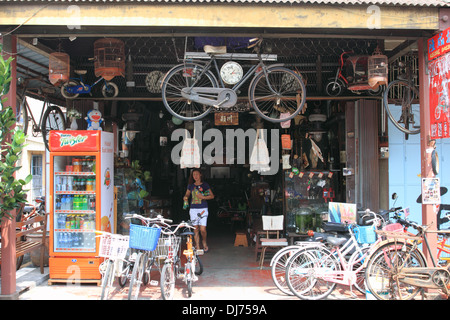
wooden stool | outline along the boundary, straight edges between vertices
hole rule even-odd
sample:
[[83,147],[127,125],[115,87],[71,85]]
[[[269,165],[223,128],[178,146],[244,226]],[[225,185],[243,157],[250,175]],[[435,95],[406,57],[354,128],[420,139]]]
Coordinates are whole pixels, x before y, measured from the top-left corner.
[[248,242],[247,235],[245,232],[241,231],[237,231],[236,234],[234,246],[239,246],[241,245],[245,247],[248,247]]

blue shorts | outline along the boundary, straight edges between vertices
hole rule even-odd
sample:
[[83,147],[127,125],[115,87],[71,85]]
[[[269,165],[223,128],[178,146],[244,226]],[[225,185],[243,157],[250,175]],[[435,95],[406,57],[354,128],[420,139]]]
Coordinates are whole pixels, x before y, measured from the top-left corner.
[[[196,224],[197,225],[205,226],[207,225],[208,209],[209,208],[191,208],[189,212],[190,214],[190,219],[195,227]],[[198,216],[198,214],[201,214],[201,217]]]

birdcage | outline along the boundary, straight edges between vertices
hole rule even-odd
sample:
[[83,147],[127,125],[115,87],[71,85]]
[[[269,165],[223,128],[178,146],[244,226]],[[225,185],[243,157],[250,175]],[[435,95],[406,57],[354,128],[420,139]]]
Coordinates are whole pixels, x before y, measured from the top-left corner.
[[98,77],[102,77],[106,80],[109,81],[117,76],[125,76],[125,52],[124,45],[123,41],[117,39],[109,38],[103,38],[105,39],[100,39],[94,42],[94,53],[95,61],[94,65],[95,69],[95,75]]
[[368,82],[371,87],[377,88],[381,85],[386,85],[388,82],[388,60],[387,56],[383,55],[379,49],[377,48],[374,52],[372,56],[369,57],[368,62]]
[[53,85],[58,86],[63,83],[67,82],[69,80],[70,72],[70,57],[68,54],[60,52],[55,52],[50,54],[49,59],[49,80]]

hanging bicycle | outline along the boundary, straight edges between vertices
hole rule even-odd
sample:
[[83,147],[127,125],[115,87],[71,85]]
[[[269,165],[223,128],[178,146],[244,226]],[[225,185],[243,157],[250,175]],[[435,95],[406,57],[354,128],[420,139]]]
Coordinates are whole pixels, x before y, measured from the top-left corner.
[[384,92],[383,99],[384,106],[389,118],[396,128],[405,133],[405,137],[407,140],[409,134],[416,134],[420,133],[420,124],[417,120],[419,116],[419,109],[418,105],[419,101],[419,92],[414,83],[415,76],[412,72],[412,59],[405,62],[398,62],[398,66],[400,73],[398,79],[389,82]]
[[66,130],[65,121],[65,117],[63,112],[58,106],[51,104],[46,95],[44,97],[42,109],[38,123],[34,117],[33,113],[27,100],[27,89],[26,85],[28,81],[33,79],[25,79],[22,92],[16,95],[16,125],[21,127],[26,136],[30,119],[32,123],[32,129],[31,134],[36,137],[41,134],[47,150],[49,150],[48,142],[49,132],[51,130]]
[[[292,119],[304,109],[306,97],[306,88],[301,76],[296,72],[285,67],[281,64],[266,65],[264,61],[276,60],[276,55],[260,54],[262,39],[250,39],[251,45],[247,48],[254,48],[256,54],[240,53],[226,54],[226,47],[204,46],[205,53],[186,52],[182,63],[169,70],[162,81],[161,89],[163,102],[167,110],[174,116],[185,121],[191,121],[198,120],[204,117],[214,109],[224,109],[233,107],[238,103],[238,91],[247,81],[251,79],[248,91],[248,100],[250,104],[260,117],[271,122],[278,123]],[[241,65],[234,60],[258,61],[245,74]],[[223,64],[219,70],[217,59],[230,60]]]

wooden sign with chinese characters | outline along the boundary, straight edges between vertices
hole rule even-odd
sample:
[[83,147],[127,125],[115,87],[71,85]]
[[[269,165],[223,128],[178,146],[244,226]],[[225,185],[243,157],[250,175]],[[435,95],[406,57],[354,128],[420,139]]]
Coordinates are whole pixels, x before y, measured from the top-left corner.
[[430,138],[433,139],[450,138],[450,97],[449,93],[450,87],[450,61],[448,61],[450,57],[450,28],[448,28],[428,40],[428,55],[429,61],[428,66],[429,88],[430,131]]
[[237,125],[239,124],[239,120],[238,113],[236,112],[231,112],[227,113],[215,113],[215,125]]

